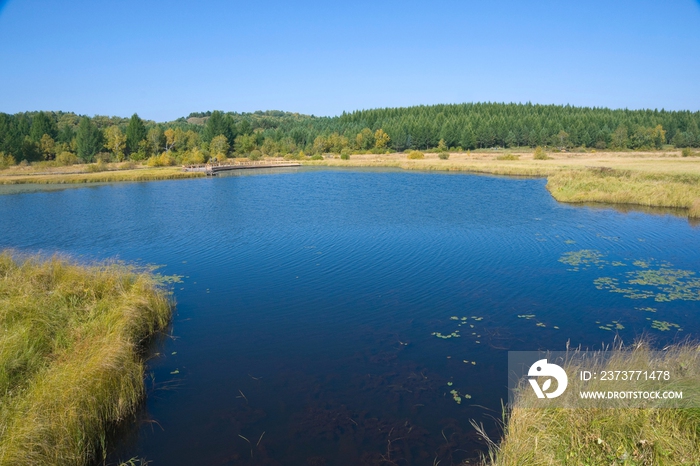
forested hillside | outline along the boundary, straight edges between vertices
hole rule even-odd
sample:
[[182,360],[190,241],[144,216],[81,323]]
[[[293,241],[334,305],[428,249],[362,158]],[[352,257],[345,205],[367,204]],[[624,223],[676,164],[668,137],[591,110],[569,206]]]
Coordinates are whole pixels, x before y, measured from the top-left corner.
[[246,113],[200,112],[169,122],[144,121],[135,114],[130,118],[97,116],[89,117],[63,112],[28,112],[11,115],[0,113],[0,167],[22,162],[51,161],[60,164],[97,161],[148,160],[150,165],[170,165],[180,163],[199,163],[212,158],[221,159],[232,156],[246,156],[254,159],[263,156],[298,156],[328,153],[382,152],[441,147],[459,150],[498,147],[548,146],[560,149],[579,147],[613,150],[660,149],[667,143],[677,147],[700,147],[700,112],[651,110],[618,110],[549,105],[478,103],[362,110],[335,117],[318,117],[278,111]]

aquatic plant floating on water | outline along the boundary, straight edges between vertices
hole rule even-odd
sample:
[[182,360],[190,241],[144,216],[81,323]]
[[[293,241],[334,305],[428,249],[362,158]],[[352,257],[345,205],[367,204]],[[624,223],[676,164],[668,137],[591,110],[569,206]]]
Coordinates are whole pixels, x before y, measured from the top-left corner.
[[[607,324],[599,326],[600,329],[609,331],[616,330],[621,330],[625,328],[619,321],[612,321],[612,323]],[[599,323],[601,322],[597,322],[595,323]]]
[[568,270],[577,271],[582,269],[586,269],[592,266],[602,266],[609,263],[603,259],[606,256],[599,251],[584,249],[585,250],[567,252],[562,255],[558,261],[574,267]]
[[598,289],[607,290],[617,293],[622,293],[625,297],[633,299],[645,299],[652,298],[658,302],[664,302],[677,300],[692,301],[700,301],[700,279],[696,278],[695,272],[687,270],[673,269],[663,267],[659,268],[645,268],[641,270],[627,272],[624,279],[624,286],[620,284],[620,279],[609,277],[603,277],[596,279],[594,283]]
[[457,330],[449,334],[445,335],[439,332],[432,332],[431,335],[435,336],[442,339],[457,338],[461,337],[461,335],[459,335],[459,330]]
[[[462,394],[458,391],[454,389],[450,390],[450,392],[451,396],[452,395],[453,399],[457,404],[461,404],[463,398],[466,399],[472,399],[471,395],[467,394]],[[452,384],[448,382],[448,386],[452,386]]]
[[662,331],[668,331],[672,329],[670,328],[675,328],[679,330],[680,331],[682,331],[682,328],[677,324],[664,321],[653,320],[652,324],[652,328]]

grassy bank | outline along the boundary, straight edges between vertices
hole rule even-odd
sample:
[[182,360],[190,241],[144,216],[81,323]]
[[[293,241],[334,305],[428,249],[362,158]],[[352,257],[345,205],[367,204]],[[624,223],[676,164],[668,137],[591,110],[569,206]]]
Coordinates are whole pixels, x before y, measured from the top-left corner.
[[86,465],[99,458],[109,426],[130,416],[144,394],[144,365],[140,351],[142,343],[155,332],[165,327],[170,319],[171,307],[168,297],[151,274],[120,265],[80,266],[63,259],[41,260],[37,257],[16,260],[6,251],[0,255],[0,344],[0,465]]
[[619,204],[629,204],[659,207],[668,207],[689,209],[688,215],[692,217],[698,216],[698,212],[691,210],[694,202],[700,202],[700,176],[637,172],[626,170],[610,170],[591,169],[587,170],[569,171],[557,173],[548,177],[547,189],[557,201],[578,203],[583,202],[593,202]]
[[76,166],[68,168],[51,170],[38,170],[29,168],[25,169],[21,167],[0,171],[0,185],[25,184],[70,184],[112,182],[131,182],[196,178],[205,176],[205,173],[191,172],[185,172],[179,167],[145,168],[138,168],[118,169],[114,167],[103,171],[93,172],[88,172],[86,166]]
[[685,209],[689,217],[700,217],[700,159],[689,157],[680,157],[680,151],[581,153],[550,153],[548,160],[535,160],[531,152],[514,152],[512,160],[498,159],[504,153],[496,151],[451,154],[448,160],[440,160],[437,154],[426,154],[424,159],[410,161],[405,154],[365,155],[352,156],[350,160],[331,159],[303,162],[310,165],[358,167],[393,167],[410,170],[437,170],[517,176],[531,176],[548,177],[547,188],[554,198],[561,202],[582,203],[596,202]]
[[[533,390],[526,389],[522,391],[507,415],[504,437],[498,446],[493,444],[488,466],[596,465],[661,465],[668,466],[700,464],[700,408],[673,409],[669,408],[559,408],[544,409],[536,406],[538,401]],[[608,368],[623,368],[627,370],[634,368],[660,367],[683,372],[683,383],[674,383],[674,376],[663,390],[684,390],[684,396],[700,387],[700,348],[692,345],[680,345],[668,349],[661,361],[643,345],[626,351],[608,363]],[[591,381],[588,390],[611,390],[610,382]],[[570,382],[576,380],[577,366],[566,367]],[[569,387],[563,396],[576,397],[578,391]]]

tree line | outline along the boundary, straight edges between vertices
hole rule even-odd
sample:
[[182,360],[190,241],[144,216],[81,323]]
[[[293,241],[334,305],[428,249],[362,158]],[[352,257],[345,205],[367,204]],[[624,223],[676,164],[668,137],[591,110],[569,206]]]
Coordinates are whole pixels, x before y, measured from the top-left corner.
[[678,147],[700,147],[700,112],[683,111],[611,109],[550,105],[486,103],[458,104],[360,110],[334,117],[322,117],[277,111],[242,113],[214,111],[198,112],[173,121],[160,123],[144,120],[135,114],[130,118],[98,116],[90,117],[67,112],[28,112],[13,114],[0,113],[0,166],[21,162],[54,161],[61,164],[132,160],[145,161],[152,165],[169,165],[183,163],[196,163],[235,156],[246,156],[254,159],[263,156],[304,157],[329,153],[342,154],[415,150],[426,150],[439,147],[453,150],[547,146],[562,149],[578,147],[611,150],[661,149],[668,144]]

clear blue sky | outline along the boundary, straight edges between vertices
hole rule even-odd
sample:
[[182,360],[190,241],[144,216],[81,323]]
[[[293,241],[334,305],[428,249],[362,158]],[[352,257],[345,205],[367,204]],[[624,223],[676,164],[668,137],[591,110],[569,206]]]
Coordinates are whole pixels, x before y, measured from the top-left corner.
[[697,0],[516,1],[386,1],[382,2],[200,1],[44,1],[0,0],[0,111],[10,113],[29,110],[65,110],[79,113],[128,116],[137,111],[142,117],[162,121],[204,110],[248,111],[274,109],[321,115],[336,115],[345,110],[391,106],[482,101],[550,103],[621,108],[656,108],[700,110],[700,6]]

